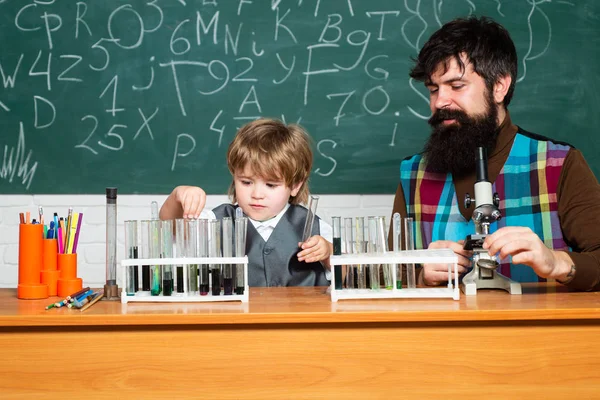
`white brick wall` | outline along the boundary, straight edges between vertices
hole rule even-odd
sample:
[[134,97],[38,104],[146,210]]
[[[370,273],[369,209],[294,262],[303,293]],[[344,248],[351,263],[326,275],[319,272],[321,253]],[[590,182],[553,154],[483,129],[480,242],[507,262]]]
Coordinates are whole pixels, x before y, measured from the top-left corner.
[[[78,276],[82,278],[85,286],[100,287],[106,282],[105,264],[106,254],[105,240],[106,236],[106,199],[104,195],[2,195],[0,199],[0,269],[0,287],[16,287],[18,280],[18,246],[19,212],[30,211],[32,216],[37,216],[39,204],[43,206],[46,221],[55,212],[62,216],[66,216],[69,207],[73,207],[74,211],[84,213],[78,248]],[[378,215],[385,216],[389,224],[393,202],[393,195],[321,195],[316,213],[330,224],[332,216],[346,217]],[[131,219],[150,219],[150,202],[157,201],[160,208],[167,195],[118,195],[117,204],[118,241],[117,254],[119,263],[124,255],[124,234],[123,221]],[[225,195],[209,195],[206,206],[212,208],[228,200]]]

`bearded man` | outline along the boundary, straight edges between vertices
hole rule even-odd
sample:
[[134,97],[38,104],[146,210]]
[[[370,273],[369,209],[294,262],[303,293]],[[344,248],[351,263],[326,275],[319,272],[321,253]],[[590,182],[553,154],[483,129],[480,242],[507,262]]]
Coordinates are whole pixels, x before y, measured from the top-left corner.
[[[488,155],[488,178],[500,198],[499,209],[503,217],[492,225],[483,247],[501,260],[498,272],[516,281],[523,282],[554,279],[576,290],[600,290],[600,186],[581,153],[570,145],[528,132],[512,123],[507,107],[513,95],[517,76],[517,55],[513,41],[505,28],[488,18],[469,17],[453,20],[436,31],[423,47],[410,74],[412,78],[423,82],[429,91],[432,116],[429,121],[432,131],[422,153],[403,160],[400,168],[401,178],[395,197],[393,211],[414,218],[415,248],[450,248],[459,256],[458,271],[462,275],[470,269],[472,253],[463,249],[463,239],[476,231],[471,217],[473,210],[465,208],[463,201],[466,193],[473,193],[477,147],[485,147]],[[438,285],[448,282],[447,265],[423,264],[418,272],[418,284]]]

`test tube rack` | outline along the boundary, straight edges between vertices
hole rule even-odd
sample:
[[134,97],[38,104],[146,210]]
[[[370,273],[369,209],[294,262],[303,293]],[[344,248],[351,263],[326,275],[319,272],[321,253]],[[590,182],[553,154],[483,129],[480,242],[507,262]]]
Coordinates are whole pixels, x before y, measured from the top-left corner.
[[138,291],[132,295],[128,295],[125,289],[125,285],[122,286],[121,295],[121,303],[136,302],[209,302],[240,301],[243,303],[248,303],[249,297],[248,274],[248,259],[246,255],[244,257],[217,257],[161,258],[139,259],[123,259],[120,264],[122,277],[122,282],[127,282],[127,267],[131,266],[152,265],[174,265],[181,266],[192,265],[229,264],[238,265],[243,264],[244,268],[244,294],[218,295],[213,295],[210,292],[206,295],[194,294],[190,293],[187,286],[188,279],[188,268],[183,268],[183,273],[184,293],[173,293],[169,297],[162,294],[155,296],[146,291]]
[[347,299],[380,299],[403,298],[451,298],[459,301],[460,295],[457,267],[458,257],[451,249],[439,249],[427,250],[418,250],[377,253],[347,254],[331,256],[330,261],[331,266],[340,265],[370,265],[374,264],[399,266],[403,264],[436,263],[448,265],[448,283],[446,287],[413,288],[396,289],[396,273],[393,274],[393,285],[391,289],[382,288],[376,289],[359,289],[353,288],[335,289],[335,268],[332,268],[331,289],[331,302]]

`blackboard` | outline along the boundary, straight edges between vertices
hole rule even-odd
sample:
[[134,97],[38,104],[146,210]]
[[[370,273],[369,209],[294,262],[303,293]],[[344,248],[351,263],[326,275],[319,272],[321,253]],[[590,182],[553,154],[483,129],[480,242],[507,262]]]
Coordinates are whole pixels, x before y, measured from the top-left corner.
[[529,131],[572,143],[583,152],[597,176],[600,172],[600,142],[597,138],[600,121],[600,4],[597,0],[534,1],[514,0],[410,1],[386,0],[274,0],[32,1],[0,0],[0,123],[0,193],[57,193],[102,194],[106,186],[117,186],[120,193],[168,193],[177,184],[198,184],[211,193],[225,194],[230,178],[225,162],[225,152],[238,127],[259,115],[302,124],[314,139],[315,160],[310,183],[314,193],[394,193],[399,178],[399,160],[420,150],[428,134],[428,101],[422,84],[410,81],[407,74],[418,49],[439,25],[457,16],[488,15],[506,26],[515,40],[520,58],[518,85],[510,109],[513,121]]

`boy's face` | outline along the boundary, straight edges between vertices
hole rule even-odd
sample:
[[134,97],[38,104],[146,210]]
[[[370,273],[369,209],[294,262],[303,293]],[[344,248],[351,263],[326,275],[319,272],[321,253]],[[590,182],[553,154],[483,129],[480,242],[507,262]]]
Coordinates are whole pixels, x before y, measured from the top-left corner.
[[254,220],[261,221],[265,221],[274,217],[283,209],[288,202],[290,196],[296,196],[302,184],[302,182],[293,188],[287,187],[284,181],[279,179],[267,180],[255,175],[250,167],[246,166],[243,171],[237,171],[234,175],[234,182],[236,195],[238,204],[247,216]]

